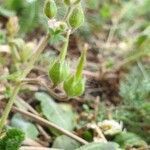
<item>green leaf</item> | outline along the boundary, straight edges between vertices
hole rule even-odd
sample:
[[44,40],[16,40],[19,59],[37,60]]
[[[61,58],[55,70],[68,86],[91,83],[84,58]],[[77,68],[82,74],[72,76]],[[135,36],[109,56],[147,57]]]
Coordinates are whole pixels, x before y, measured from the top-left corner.
[[149,101],[150,93],[150,80],[149,75],[150,77],[150,72],[148,66],[140,64],[139,63],[139,67],[132,67],[130,72],[129,73],[120,83],[120,95],[122,98],[124,105],[125,106],[122,106],[118,107],[113,115],[115,120],[121,121],[123,122],[126,129],[130,132],[132,132],[138,135],[142,138],[148,143],[150,142],[150,133],[148,128],[150,123],[150,105],[148,99]]
[[[150,37],[150,24],[149,27],[148,25],[142,33],[140,33],[135,42],[135,44],[138,49],[140,47],[145,48],[150,48],[150,43],[149,45]],[[147,42],[148,40],[148,44]],[[150,51],[149,52],[150,54]]]
[[140,34],[139,35],[136,39],[134,43],[134,49],[128,53],[127,58],[126,56],[126,61],[129,62],[135,62],[139,60],[144,57],[149,57],[150,55],[150,33],[149,35],[150,31],[150,26],[149,26]]
[[4,16],[5,17],[10,17],[15,15],[15,12],[11,10],[9,10],[5,8],[4,9],[1,5],[0,7],[0,15]]
[[32,31],[33,28],[37,27],[38,23],[38,19],[39,9],[38,1],[36,0],[31,0],[30,2],[26,1],[26,6],[25,4],[22,10],[22,13],[20,17],[20,24],[21,28],[20,29],[21,33],[22,33],[26,32],[25,33],[29,31]]
[[49,29],[50,35],[51,33],[51,38],[49,42],[51,44],[56,44],[61,41],[65,41],[65,39],[63,35],[61,35],[58,31],[58,33],[54,31],[51,29]]
[[86,4],[88,8],[93,9],[97,9],[99,5],[100,1],[98,0],[89,0],[85,2],[87,3]]
[[40,101],[41,103],[41,108],[44,116],[50,121],[67,130],[72,131],[74,129],[75,125],[75,116],[73,112],[71,107],[67,105],[67,107],[65,107],[65,109],[61,107],[62,106],[58,104],[48,95],[45,93],[39,92],[35,94],[36,99]]
[[19,114],[15,114],[17,115],[14,115],[11,121],[11,124],[13,127],[21,129],[23,131],[24,131],[25,134],[27,138],[34,139],[36,139],[39,133],[35,125],[28,121],[22,118],[23,117]]
[[21,144],[25,137],[23,132],[21,130],[17,129],[9,129],[6,133],[6,135],[1,139],[0,140],[0,150],[18,150],[21,145]]
[[150,74],[150,72],[144,68],[143,69],[145,74],[143,77],[143,75],[139,68],[135,67],[134,67],[126,77],[125,79],[121,81],[120,86],[120,95],[123,99],[124,103],[125,104],[129,106],[141,106],[141,105],[144,101],[145,100],[150,96],[150,79],[148,78]]
[[111,15],[111,10],[110,5],[109,5],[105,3],[104,4],[100,10],[100,16],[101,14],[102,18],[107,19],[109,19]]
[[112,142],[104,143],[93,143],[95,142],[88,144],[81,147],[75,150],[120,150],[119,146],[118,145],[118,144]]
[[147,148],[147,145],[140,137],[133,133],[127,132],[123,132],[119,134],[115,137],[114,141],[118,143],[118,145],[119,143],[121,147],[126,149],[126,148],[130,147],[131,148],[135,148],[133,147],[138,148],[144,148],[142,149]]
[[25,5],[26,1],[27,0],[5,0],[4,3],[4,4],[7,8],[12,10],[17,11],[21,10],[24,5]]
[[58,137],[57,137],[54,142],[52,147],[55,148],[60,148],[66,150],[75,150],[75,149],[80,147],[80,143],[79,143],[71,138],[67,136],[63,135]]

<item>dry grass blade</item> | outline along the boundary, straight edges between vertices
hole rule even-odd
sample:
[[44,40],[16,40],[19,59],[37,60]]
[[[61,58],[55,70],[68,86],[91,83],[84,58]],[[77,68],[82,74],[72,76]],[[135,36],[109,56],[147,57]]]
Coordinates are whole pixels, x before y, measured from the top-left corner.
[[23,146],[18,150],[59,150],[57,149],[50,148],[40,147],[31,147]]
[[[19,108],[13,107],[12,106],[12,111],[14,112],[18,112],[27,117],[28,117],[34,121],[40,124],[41,125],[52,128],[54,128],[64,134],[81,143],[82,144],[87,144],[88,142],[74,134],[62,128],[51,122],[46,120],[47,119],[43,119],[43,118],[38,116],[26,111],[18,109]],[[1,103],[0,106],[1,107],[5,108],[6,105],[3,103]]]

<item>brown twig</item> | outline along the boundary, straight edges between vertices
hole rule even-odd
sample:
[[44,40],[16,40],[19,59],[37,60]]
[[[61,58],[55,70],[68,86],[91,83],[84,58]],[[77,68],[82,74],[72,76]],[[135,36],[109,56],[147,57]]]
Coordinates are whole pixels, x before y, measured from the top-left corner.
[[51,142],[53,140],[51,138],[43,128],[43,127],[37,124],[37,127],[39,131],[44,137],[46,141]]
[[95,104],[94,108],[95,106],[94,111],[94,120],[96,121],[99,110],[100,97],[98,95],[95,100]]
[[31,139],[25,139],[22,144],[28,146],[32,146],[39,147],[44,146],[39,143]]
[[136,150],[150,150],[150,146],[148,146],[144,148],[139,148]]
[[53,89],[52,89],[45,84],[42,80],[38,79],[29,79],[27,78],[23,80],[24,83],[28,83],[39,84],[39,85],[44,87],[52,97],[60,101],[68,101],[68,98],[65,96],[60,96],[53,91]]
[[39,147],[27,146],[23,146],[18,150],[57,150],[59,149],[54,149],[43,147]]
[[[20,103],[23,103],[21,104],[27,108],[27,110],[28,110],[34,114],[37,115],[39,115],[37,111],[26,102],[19,97],[18,96],[18,101],[19,99]],[[38,129],[43,136],[44,136],[45,140],[49,141],[50,143],[51,139],[51,138],[46,132],[40,125],[36,124]]]
[[66,102],[70,100],[75,100],[82,103],[85,101],[83,98],[79,97],[68,99],[68,97],[64,95],[59,96],[58,94],[54,92],[52,88],[46,85],[46,83],[42,81],[44,79],[37,79],[39,78],[35,79],[26,78],[24,81],[23,79],[24,83],[30,83],[37,84],[45,88],[49,94],[51,96],[55,99],[62,102]]
[[[74,134],[64,129],[49,121],[38,116],[26,111],[18,109],[18,108],[13,106],[11,110],[11,111],[16,112],[22,113],[21,114],[26,116],[28,117],[37,123],[39,123],[41,125],[48,127],[53,128],[68,136],[77,141],[81,143],[82,144],[88,144],[88,142]],[[1,102],[0,105],[0,107],[5,108],[6,105],[5,104]]]
[[103,138],[101,139],[105,142],[107,142],[107,140],[101,130],[97,125],[95,125],[95,129],[98,134],[100,138]]

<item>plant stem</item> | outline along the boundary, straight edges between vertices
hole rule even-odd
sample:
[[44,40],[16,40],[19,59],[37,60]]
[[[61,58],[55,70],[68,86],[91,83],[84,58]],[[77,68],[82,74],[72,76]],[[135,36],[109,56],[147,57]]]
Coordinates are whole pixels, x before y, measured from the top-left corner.
[[73,9],[72,5],[71,7],[70,5],[69,7],[63,20],[66,21],[67,21],[67,20],[71,13]]
[[69,38],[71,30],[70,29],[67,33],[67,36],[64,44],[62,49],[60,53],[60,56],[59,57],[61,62],[63,62],[65,59],[67,53],[69,41]]
[[15,100],[18,93],[21,87],[22,80],[25,78],[32,69],[34,66],[35,61],[36,61],[46,46],[48,42],[49,36],[49,34],[47,34],[41,41],[38,46],[34,54],[32,55],[30,60],[28,64],[26,69],[23,71],[21,77],[20,75],[20,79],[19,82],[17,82],[14,88],[11,96],[8,103],[7,104],[3,114],[0,121],[0,135],[1,133],[3,128],[10,112]]
[[21,83],[17,84],[14,88],[12,95],[8,103],[7,104],[2,116],[1,120],[0,121],[0,134],[2,132],[3,126],[4,126],[10,111],[14,102],[19,91],[21,87]]
[[22,76],[22,80],[25,78],[32,69],[34,66],[35,61],[37,60],[42,52],[46,46],[48,42],[49,37],[50,37],[48,33],[44,38],[43,36],[43,38],[39,44],[36,51],[35,52],[31,57],[30,61],[29,62],[26,69],[23,71]]

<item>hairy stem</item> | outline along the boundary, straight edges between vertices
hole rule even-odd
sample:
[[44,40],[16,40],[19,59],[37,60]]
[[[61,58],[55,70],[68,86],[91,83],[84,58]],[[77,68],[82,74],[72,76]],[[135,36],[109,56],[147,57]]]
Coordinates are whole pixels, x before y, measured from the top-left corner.
[[0,134],[2,132],[3,126],[4,126],[10,111],[11,111],[12,106],[20,89],[21,88],[21,84],[20,83],[18,84],[14,87],[12,95],[8,103],[7,104],[2,116],[0,122]]
[[48,42],[49,36],[49,34],[48,34],[44,37],[43,38],[39,44],[36,51],[35,52],[31,57],[30,61],[29,62],[26,69],[23,71],[22,75],[22,79],[20,80],[23,80],[28,74],[32,69],[34,66],[35,61],[37,60],[42,52],[46,46]]
[[22,80],[25,78],[32,69],[34,66],[35,61],[36,61],[46,46],[48,42],[49,36],[49,34],[47,34],[41,41],[38,46],[34,54],[32,55],[30,60],[28,64],[26,69],[23,71],[21,76],[20,77],[21,81],[20,79],[19,82],[17,82],[14,88],[11,96],[8,103],[7,104],[3,114],[0,121],[0,135],[5,124],[9,114],[14,103],[16,99],[18,93],[21,87]]
[[67,35],[66,40],[60,53],[60,57],[59,55],[61,61],[63,62],[65,59],[67,53],[69,41],[69,38],[71,30],[70,29],[67,33]]
[[66,21],[67,21],[67,20],[73,9],[73,7],[69,6],[69,7],[63,20]]

